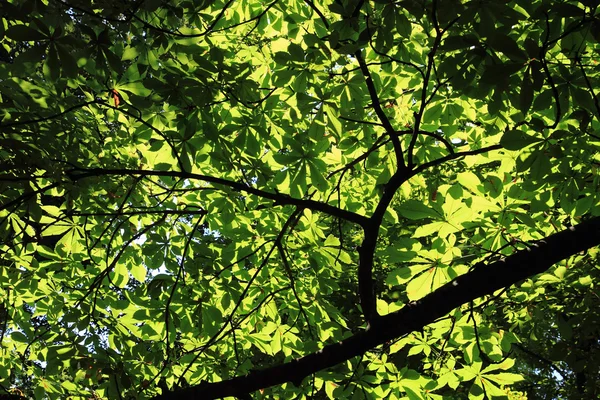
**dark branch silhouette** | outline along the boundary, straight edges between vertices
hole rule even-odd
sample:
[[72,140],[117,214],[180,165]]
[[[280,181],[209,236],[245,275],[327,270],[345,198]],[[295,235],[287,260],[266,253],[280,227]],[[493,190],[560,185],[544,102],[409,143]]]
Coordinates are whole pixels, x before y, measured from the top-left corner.
[[480,297],[493,294],[497,290],[517,283],[526,278],[544,271],[556,263],[582,251],[600,245],[600,217],[596,217],[566,229],[534,243],[530,243],[530,247],[491,264],[477,263],[471,272],[458,277],[420,300],[410,303],[397,312],[373,320],[370,328],[338,343],[327,345],[317,352],[284,364],[261,370],[254,371],[247,375],[215,383],[206,383],[157,396],[152,400],[214,399],[229,396],[242,396],[260,389],[288,382],[299,384],[305,378],[316,372],[336,365],[410,332],[420,329],[462,305]]

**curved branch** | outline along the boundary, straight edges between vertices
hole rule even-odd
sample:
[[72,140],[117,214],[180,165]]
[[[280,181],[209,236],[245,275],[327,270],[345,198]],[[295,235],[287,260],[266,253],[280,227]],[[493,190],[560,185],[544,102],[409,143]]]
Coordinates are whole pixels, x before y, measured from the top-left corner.
[[421,165],[412,171],[411,172],[411,177],[433,166],[439,165],[452,160],[457,159],[461,157],[480,154],[488,152],[494,150],[502,149],[502,146],[498,144],[489,146],[479,149],[450,154],[446,156],[432,161]]
[[94,168],[90,169],[80,168],[74,168],[67,171],[67,175],[74,181],[91,177],[117,175],[152,176],[177,177],[186,179],[199,180],[228,187],[236,190],[248,193],[267,199],[275,201],[275,204],[286,205],[294,205],[300,207],[322,212],[357,224],[363,226],[369,222],[368,217],[321,202],[309,199],[299,199],[283,193],[271,193],[248,185],[244,183],[232,181],[222,178],[199,174],[177,171],[136,170],[132,169],[110,169]]
[[542,364],[549,366],[552,370],[559,374],[564,381],[568,379],[567,373],[561,369],[557,366],[556,366],[554,362],[541,355],[530,350],[521,344],[519,343],[513,343],[512,345],[516,347],[516,348],[532,357]]
[[389,142],[389,140],[383,140],[384,136],[380,136],[370,148],[366,152],[349,162],[343,166],[329,173],[327,176],[328,179],[340,172],[343,172],[349,169],[358,164],[362,161],[368,158],[368,156],[374,152],[379,148],[383,146]]
[[134,14],[130,17],[141,23],[147,28],[169,35],[177,37],[186,38],[196,38],[205,36],[211,32],[212,30],[225,14],[227,10],[233,2],[235,0],[229,0],[223,7],[220,12],[213,21],[204,32],[197,34],[184,34],[177,31],[172,31],[153,25],[142,19],[138,17]]
[[120,112],[134,119],[142,124],[154,132],[162,138],[167,144],[171,149],[173,155],[177,161],[178,166],[181,171],[185,171],[184,165],[179,154],[175,145],[162,131],[150,123],[143,119],[142,112],[130,103],[122,101],[123,103],[137,110],[140,116],[137,116],[122,107],[112,106],[108,102],[97,100],[96,103],[113,110],[117,112]]
[[59,113],[49,116],[45,117],[41,117],[36,119],[22,121],[18,121],[4,124],[0,124],[0,128],[12,127],[30,124],[34,124],[47,121],[56,118],[60,117],[74,110],[88,106],[94,104],[105,104],[100,100],[94,100],[75,105]]
[[530,248],[519,251],[504,259],[487,265],[480,263],[471,271],[453,280],[422,299],[408,305],[394,313],[378,318],[371,328],[354,335],[338,343],[327,345],[317,352],[284,364],[252,372],[248,375],[213,383],[205,383],[154,397],[153,400],[213,399],[230,396],[243,396],[260,389],[288,382],[300,384],[304,378],[316,372],[336,365],[354,357],[359,356],[379,345],[403,335],[422,328],[456,308],[477,298],[491,294],[500,289],[515,284],[524,279],[544,271],[557,262],[590,248],[600,245],[600,217],[596,217],[564,230],[532,244]]
[[546,23],[546,33],[544,41],[540,48],[540,52],[539,56],[541,64],[543,68],[544,73],[550,86],[554,101],[555,105],[555,120],[553,124],[545,127],[549,129],[553,129],[557,127],[560,121],[562,113],[561,109],[559,93],[548,67],[546,58],[546,54],[549,48],[550,23],[548,14],[544,12]]
[[[579,56],[576,60],[576,63],[579,67],[587,87],[592,97],[596,111],[597,115],[597,119],[600,120],[600,103],[592,85],[587,74]],[[598,136],[592,134],[592,136],[598,139]]]
[[[179,382],[181,382],[184,378],[185,373],[189,370],[196,361],[206,350],[220,339],[221,334],[230,323],[231,325],[236,312],[241,305],[255,279],[263,268],[267,265],[272,255],[285,236],[286,232],[301,216],[303,210],[300,206],[291,214],[283,225],[272,246],[265,256],[263,260],[257,268],[255,273],[253,274],[248,283],[240,295],[239,299],[233,309],[229,314],[227,320],[216,333],[212,335],[208,341],[202,346],[200,350],[188,364],[179,377]],[[262,302],[255,308],[256,309],[261,306]]]
[[[446,148],[450,154],[454,154],[455,153],[453,148],[450,142],[446,139],[442,137],[442,136],[435,133],[422,130],[421,130],[417,133],[427,136],[432,137],[436,140],[442,143]],[[413,134],[413,133],[412,129],[411,131],[402,131],[396,133],[399,135],[404,135]]]
[[392,141],[395,153],[397,165],[397,168],[401,169],[405,165],[403,157],[403,154],[400,142],[398,138],[395,134],[395,130],[391,124],[390,120],[384,112],[373,81],[366,63],[362,56],[361,50],[357,50],[354,54],[359,64],[362,73],[364,77],[374,110],[381,122],[386,132],[390,137]]
[[435,61],[435,56],[441,43],[444,33],[453,25],[457,22],[460,17],[453,19],[446,28],[442,29],[439,26],[437,22],[437,1],[433,2],[432,16],[435,28],[436,34],[432,47],[427,56],[428,60],[422,87],[419,111],[415,113],[415,120],[413,128],[413,134],[407,151],[408,155],[408,164],[409,168],[413,168],[413,152],[420,129],[421,121],[426,108],[433,98],[434,97],[427,97],[428,87]]
[[305,3],[309,5],[309,6],[319,17],[323,23],[326,28],[329,29],[329,23],[325,16],[311,0],[305,0]]

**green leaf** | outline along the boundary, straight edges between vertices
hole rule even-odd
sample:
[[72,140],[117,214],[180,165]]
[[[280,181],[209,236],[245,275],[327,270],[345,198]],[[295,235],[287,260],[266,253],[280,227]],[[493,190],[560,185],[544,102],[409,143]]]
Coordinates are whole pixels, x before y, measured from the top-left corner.
[[336,248],[340,246],[340,242],[339,239],[332,235],[329,235],[326,239],[324,243],[324,245],[330,247],[334,247]]
[[441,217],[439,213],[425,205],[421,202],[414,200],[408,200],[401,205],[397,210],[401,215],[412,220],[417,220],[427,218],[432,218],[436,219]]
[[434,281],[437,273],[436,268],[433,267],[428,269],[422,273],[417,277],[411,280],[407,286],[406,290],[408,298],[411,301],[420,299],[430,293],[435,287]]
[[44,63],[43,68],[43,72],[45,77],[50,80],[57,80],[59,77],[61,72],[60,65],[56,48],[56,46],[52,45],[48,49],[47,59]]
[[485,70],[481,78],[482,82],[490,84],[496,86],[505,84],[507,79],[508,79],[519,71],[524,68],[524,64],[519,62],[517,63],[510,62],[506,63],[492,64],[485,66]]
[[145,88],[142,82],[138,81],[139,82],[132,82],[120,84],[116,87],[119,90],[123,90],[139,96],[147,96],[151,94],[151,92],[149,89]]
[[135,59],[139,54],[138,48],[134,47],[126,47],[122,54],[121,59],[122,61],[126,61]]
[[406,16],[401,12],[397,12],[399,13],[395,13],[391,14],[393,15],[395,14],[396,28],[401,37],[405,38],[409,38],[411,34],[412,30],[412,27],[410,22]]
[[146,278],[147,270],[143,265],[139,264],[132,264],[129,269],[129,271],[134,278],[140,283],[144,283]]
[[457,181],[465,188],[469,190],[474,194],[478,194],[482,192],[481,182],[478,176],[472,172],[468,171],[466,172],[462,172],[457,175]]
[[[109,399],[179,395],[213,383],[214,397],[226,397],[238,378],[261,372],[275,378],[256,395],[265,398],[329,397],[342,400],[365,398],[519,398],[529,389],[523,377],[536,376],[536,397],[555,398],[557,393],[580,393],[575,379],[558,380],[529,355],[533,352],[557,363],[567,378],[595,365],[594,336],[600,302],[594,291],[599,278],[600,146],[596,99],[600,29],[592,2],[480,2],[359,1],[305,2],[146,0],[130,11],[124,1],[73,2],[74,9],[54,1],[15,0],[2,3],[0,70],[0,384],[25,398],[56,399],[94,396]],[[307,378],[286,383],[286,368],[301,370]],[[362,359],[343,348],[358,342]],[[380,316],[369,318],[370,302]]]
[[21,343],[29,343],[29,339],[21,332],[15,331],[17,332],[12,332],[10,335],[12,339],[13,340],[14,340]]
[[32,41],[47,40],[48,38],[42,33],[28,26],[24,25],[13,25],[8,28],[5,32],[6,37],[14,40],[21,41]]
[[512,60],[519,61],[525,61],[527,58],[527,56],[514,39],[504,34],[496,32],[490,39],[489,44],[493,49],[499,51],[503,53]]
[[77,62],[67,47],[60,44],[56,44],[56,48],[60,61],[61,66],[64,73],[66,77],[74,78],[77,76],[78,70]]
[[111,281],[116,287],[120,288],[124,288],[127,284],[129,280],[129,275],[127,267],[121,262],[117,262],[117,263],[109,275]]
[[532,104],[533,100],[533,83],[527,70],[527,73],[524,74],[520,90],[519,104],[519,108],[521,112],[525,115],[529,110]]
[[529,146],[536,143],[540,143],[541,139],[535,137],[527,134],[520,130],[509,130],[503,134],[500,143],[505,149],[510,150],[520,150]]
[[498,373],[494,374],[490,374],[486,375],[486,378],[500,385],[505,386],[524,380],[524,378],[522,375],[511,373]]
[[504,397],[506,397],[506,392],[505,392],[495,385],[491,383],[491,382],[484,378],[482,378],[481,381],[482,382],[484,387],[485,387],[485,393],[493,398]]
[[[208,305],[202,307],[202,320],[203,334],[208,337],[212,337],[220,328],[221,323],[222,319],[222,315],[221,311],[217,308],[213,306]],[[268,347],[265,342],[261,342],[265,349]]]
[[301,46],[295,43],[290,43],[287,49],[291,60],[300,62],[304,61],[304,57],[305,55],[304,51]]
[[569,340],[572,338],[573,334],[573,330],[569,322],[564,319],[565,318],[559,317],[557,320],[559,331],[561,335],[561,337],[565,340]]

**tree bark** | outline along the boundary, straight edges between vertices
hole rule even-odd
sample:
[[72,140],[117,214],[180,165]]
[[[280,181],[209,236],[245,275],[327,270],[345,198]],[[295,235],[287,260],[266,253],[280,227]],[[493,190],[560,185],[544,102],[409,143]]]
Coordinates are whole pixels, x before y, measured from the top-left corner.
[[595,217],[531,244],[528,249],[519,251],[499,261],[488,264],[479,263],[469,272],[455,279],[423,298],[404,307],[400,311],[377,318],[369,329],[354,335],[338,343],[326,345],[319,351],[287,363],[252,372],[247,375],[215,383],[205,383],[156,396],[154,400],[214,399],[230,396],[242,397],[254,391],[287,382],[291,382],[299,385],[304,378],[318,371],[334,366],[384,343],[424,327],[458,307],[473,300],[517,283],[524,279],[547,270],[554,264],[571,256],[600,244],[600,217]]

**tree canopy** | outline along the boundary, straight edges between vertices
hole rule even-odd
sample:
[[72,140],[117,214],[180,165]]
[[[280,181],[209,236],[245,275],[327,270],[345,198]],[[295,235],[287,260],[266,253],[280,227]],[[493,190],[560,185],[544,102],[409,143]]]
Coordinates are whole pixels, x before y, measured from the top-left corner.
[[0,3],[0,398],[71,399],[293,399],[527,399],[594,398],[600,395],[600,299],[597,288],[600,235],[600,67],[600,17],[597,1],[332,0],[244,0],[5,0]]

